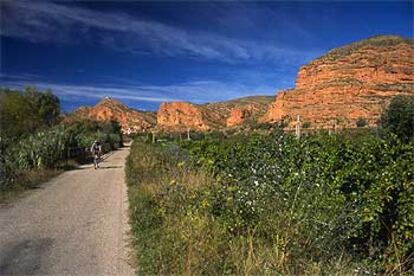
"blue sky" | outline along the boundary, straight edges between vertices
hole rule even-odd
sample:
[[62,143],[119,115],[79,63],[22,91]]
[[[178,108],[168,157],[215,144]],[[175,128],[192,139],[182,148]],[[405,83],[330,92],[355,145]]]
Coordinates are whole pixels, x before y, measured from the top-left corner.
[[348,1],[320,2],[304,1],[284,2],[280,1],[262,2],[240,1],[213,2],[197,1],[186,2],[90,1],[73,2],[17,1],[0,1],[1,11],[1,41],[0,86],[19,88],[29,84],[35,85],[40,89],[49,88],[60,97],[64,111],[70,111],[81,105],[94,104],[106,95],[117,98],[132,107],[154,111],[162,101],[184,100],[201,103],[224,100],[251,95],[275,95],[278,90],[294,87],[295,77],[300,66],[336,47],[375,35],[392,34],[413,37],[413,2],[386,1],[352,2]]

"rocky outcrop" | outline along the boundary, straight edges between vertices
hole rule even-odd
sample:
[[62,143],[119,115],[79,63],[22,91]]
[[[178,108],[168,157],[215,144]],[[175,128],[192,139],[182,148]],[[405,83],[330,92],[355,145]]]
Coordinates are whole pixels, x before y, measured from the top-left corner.
[[74,111],[72,115],[79,118],[83,118],[101,121],[107,121],[114,120],[120,123],[122,132],[127,134],[147,131],[155,126],[156,122],[156,116],[154,112],[146,112],[133,109],[129,108],[120,102],[111,98],[107,97],[99,102],[96,106],[92,107],[82,107]]
[[330,127],[334,124],[344,127],[355,127],[357,119],[363,119],[372,126],[376,124],[382,112],[392,97],[401,94],[414,95],[414,41],[395,36],[378,36],[336,49],[300,68],[296,82],[296,88],[279,92],[275,101],[270,107],[268,111],[259,121],[264,122],[274,122],[284,119],[292,126],[299,114],[302,122],[306,121],[314,127]]
[[188,102],[166,102],[161,104],[159,109],[157,113],[157,128],[165,130],[178,131],[183,131],[189,128],[194,130],[203,131],[209,130],[211,127],[207,119],[207,117],[202,107]]
[[227,127],[231,127],[243,124],[247,118],[248,118],[251,116],[251,112],[249,109],[233,108],[235,109],[231,110],[230,116],[228,117],[226,121],[226,125]]
[[186,102],[170,102],[162,103],[157,113],[157,129],[167,131],[185,131],[189,129],[197,131],[201,131],[216,130],[239,125],[245,123],[247,119],[254,121],[265,113],[274,97],[264,96],[255,96],[220,102],[198,105]]

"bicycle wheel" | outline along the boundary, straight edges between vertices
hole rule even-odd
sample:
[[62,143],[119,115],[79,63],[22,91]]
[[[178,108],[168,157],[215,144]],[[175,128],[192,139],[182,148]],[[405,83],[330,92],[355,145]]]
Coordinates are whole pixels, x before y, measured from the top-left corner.
[[99,166],[98,161],[99,163],[98,157],[96,154],[94,157],[94,167],[95,169],[99,168]]

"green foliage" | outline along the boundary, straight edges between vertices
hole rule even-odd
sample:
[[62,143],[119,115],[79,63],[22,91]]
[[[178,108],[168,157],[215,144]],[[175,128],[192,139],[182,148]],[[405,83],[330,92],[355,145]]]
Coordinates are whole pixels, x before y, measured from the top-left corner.
[[25,172],[35,170],[40,170],[55,169],[64,160],[74,157],[80,157],[73,154],[75,152],[83,157],[89,156],[89,150],[94,140],[98,140],[102,142],[104,153],[117,148],[122,144],[121,135],[119,125],[113,122],[106,123],[102,123],[90,121],[80,121],[67,125],[61,124],[50,128],[39,131],[18,140],[10,140],[0,139],[1,153],[0,189],[4,190],[12,188],[15,179]]
[[[225,139],[209,139],[181,144],[188,156],[177,147],[146,145],[135,142],[127,165],[127,172],[130,189],[131,209],[140,260],[145,259],[141,264],[146,272],[166,274],[182,274],[192,253],[191,264],[206,263],[202,268],[190,265],[191,273],[236,274],[292,273],[297,274],[346,274],[365,271],[369,273],[388,273],[412,271],[414,240],[414,143],[405,143],[393,134],[382,138],[369,134],[353,136],[317,134],[300,140],[276,131],[270,136],[238,136]],[[190,180],[187,176],[197,172],[209,175],[208,179]],[[197,254],[188,251],[193,243],[197,244]],[[149,247],[157,251],[146,256]],[[200,238],[206,244],[200,244],[195,236]],[[183,238],[182,230],[189,231]],[[180,256],[176,256],[175,250],[180,250]],[[344,256],[341,262],[337,256]],[[216,239],[208,239],[212,234]]]
[[311,127],[311,123],[307,121],[303,123],[302,127],[305,129],[310,128]]
[[388,132],[394,133],[399,137],[404,140],[408,140],[414,137],[414,96],[401,96],[401,95],[393,98],[386,111],[381,118],[381,124],[382,128]]
[[32,87],[27,87],[23,92],[6,89],[0,89],[0,117],[2,122],[1,125],[1,136],[4,138],[17,138],[21,136],[30,134],[37,130],[54,125],[59,121],[60,111],[60,100],[48,90],[44,92],[40,92]]
[[365,127],[367,124],[367,123],[366,119],[362,118],[358,118],[356,122],[356,127],[361,128]]
[[7,153],[8,155],[8,162],[10,163],[10,167],[20,170],[26,170],[36,168],[43,169],[53,167],[57,161],[63,158],[65,150],[70,142],[70,134],[65,130],[63,126],[60,126],[47,131],[41,131],[19,141],[15,144],[11,146]]

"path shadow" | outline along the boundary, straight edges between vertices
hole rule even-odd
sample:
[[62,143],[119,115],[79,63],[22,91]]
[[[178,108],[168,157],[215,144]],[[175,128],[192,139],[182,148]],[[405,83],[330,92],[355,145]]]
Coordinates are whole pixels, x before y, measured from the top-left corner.
[[122,168],[122,166],[109,166],[101,167],[100,165],[99,169],[109,169]]
[[41,239],[32,239],[17,241],[12,242],[8,244],[0,250],[0,275],[25,275],[42,274],[42,259],[46,256],[53,244],[53,240],[49,238],[45,238]]

